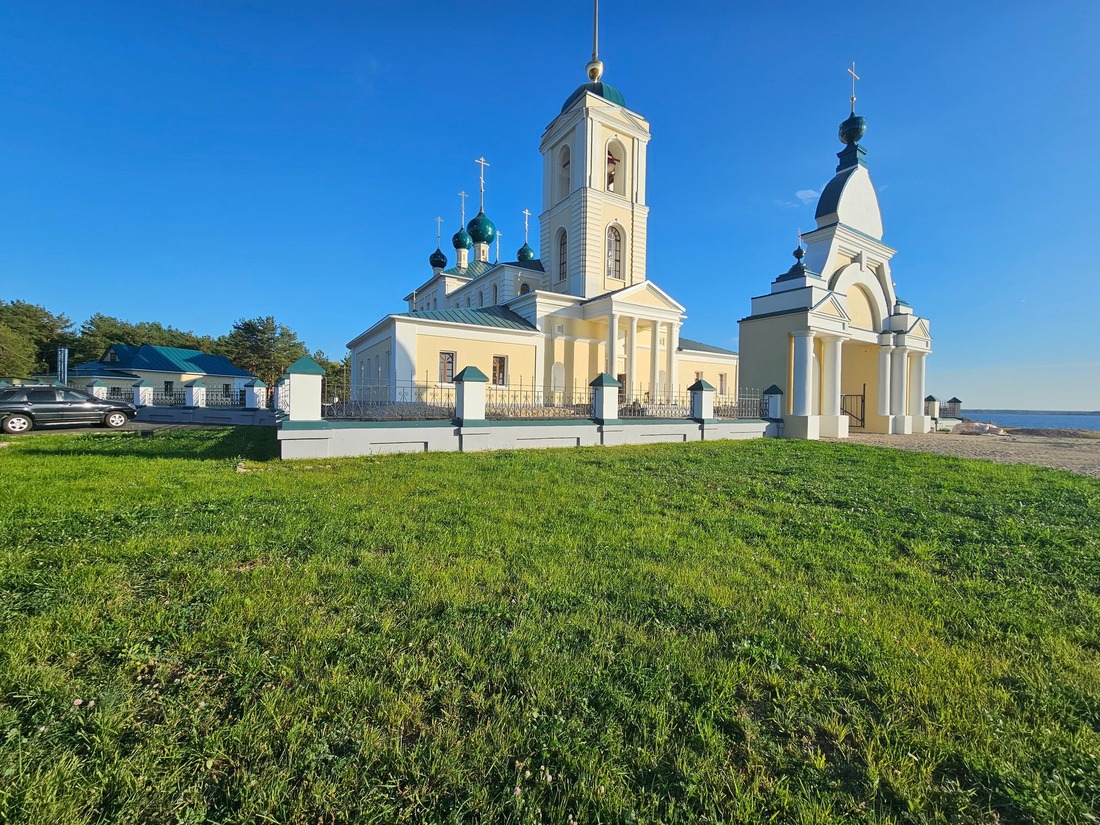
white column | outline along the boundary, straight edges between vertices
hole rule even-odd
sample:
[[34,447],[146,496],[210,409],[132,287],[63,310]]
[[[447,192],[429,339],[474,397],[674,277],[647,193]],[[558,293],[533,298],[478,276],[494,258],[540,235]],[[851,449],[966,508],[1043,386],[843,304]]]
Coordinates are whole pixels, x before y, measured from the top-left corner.
[[814,355],[813,348],[814,332],[810,331],[793,332],[794,342],[794,369],[792,393],[793,397],[792,415],[797,416],[808,416],[812,414],[811,409],[813,390],[812,384],[813,376],[813,361]]
[[906,415],[906,397],[907,383],[908,350],[903,347],[895,347],[891,354],[891,399],[890,412],[894,415]]
[[619,319],[619,314],[611,313],[609,321],[609,327],[607,343],[607,366],[606,373],[615,379],[617,373],[617,331]]
[[676,352],[678,348],[679,325],[675,323],[670,323],[669,327],[668,348],[668,371],[669,387],[668,391],[670,396],[678,393],[678,373],[676,359]]
[[920,352],[913,352],[911,360],[912,375],[911,382],[909,404],[909,414],[913,416],[924,416],[925,380],[925,365],[926,353]]
[[637,392],[637,349],[638,319],[635,315],[629,318],[628,347],[627,354],[628,358],[627,373],[628,394]]
[[841,415],[842,340],[834,337],[823,338],[822,391],[821,411],[823,415],[836,416]]
[[881,344],[879,348],[878,393],[878,415],[890,415],[891,381],[891,372],[890,365],[892,344]]
[[651,385],[650,389],[652,401],[656,402],[659,391],[659,368],[660,364],[659,351],[660,323],[655,320],[652,325],[651,338]]

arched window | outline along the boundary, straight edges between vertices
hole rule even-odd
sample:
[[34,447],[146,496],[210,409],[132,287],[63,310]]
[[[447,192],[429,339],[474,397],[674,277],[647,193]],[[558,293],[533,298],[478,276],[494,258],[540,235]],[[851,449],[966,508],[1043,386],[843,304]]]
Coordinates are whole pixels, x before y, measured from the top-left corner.
[[466,296],[465,300],[465,304],[468,309],[471,305],[471,301],[470,296]]
[[618,229],[613,226],[609,226],[607,231],[606,246],[606,277],[614,279],[623,279],[621,264],[621,235]]
[[434,310],[438,308],[438,304],[437,297],[433,296],[432,303],[432,309]]
[[520,295],[525,295],[530,293],[530,287],[528,283],[524,282],[520,288]]
[[567,145],[561,148],[558,157],[558,169],[557,200],[563,199],[571,192],[570,150]]
[[558,281],[565,281],[567,270],[567,237],[564,229],[559,232],[558,241]]
[[608,143],[606,161],[606,190],[618,193],[625,193],[625,187],[626,171],[624,163],[625,152],[621,144],[616,141]]
[[494,306],[498,304],[498,285],[493,283],[492,290],[492,303]]
[[483,291],[479,291],[478,296],[478,307],[484,307],[484,295]]

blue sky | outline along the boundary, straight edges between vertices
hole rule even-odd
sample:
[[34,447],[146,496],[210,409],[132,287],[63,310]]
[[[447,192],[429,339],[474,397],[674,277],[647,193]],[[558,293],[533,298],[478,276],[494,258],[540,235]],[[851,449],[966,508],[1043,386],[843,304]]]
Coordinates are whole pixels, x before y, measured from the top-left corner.
[[[9,0],[0,12],[0,298],[32,301],[81,321],[96,311],[220,335],[238,318],[272,314],[331,356],[384,313],[404,310],[400,298],[428,276],[437,214],[444,217],[444,252],[458,224],[458,190],[477,193],[476,156],[487,157],[487,212],[503,232],[502,259],[522,245],[522,209],[541,210],[539,137],[583,76],[591,45],[591,2],[214,2],[73,3]],[[941,397],[959,395],[967,406],[1100,409],[1100,267],[1097,262],[1100,115],[1095,88],[1100,78],[1100,4],[1093,2],[764,3],[603,0],[600,49],[608,80],[651,125],[649,276],[689,308],[685,336],[737,348],[737,321],[791,260],[797,230],[813,228],[814,199],[836,166],[837,125],[848,113],[850,61],[860,73],[857,111],[868,118],[868,164],[880,198],[898,293],[933,323],[934,353],[928,364],[928,390]]]

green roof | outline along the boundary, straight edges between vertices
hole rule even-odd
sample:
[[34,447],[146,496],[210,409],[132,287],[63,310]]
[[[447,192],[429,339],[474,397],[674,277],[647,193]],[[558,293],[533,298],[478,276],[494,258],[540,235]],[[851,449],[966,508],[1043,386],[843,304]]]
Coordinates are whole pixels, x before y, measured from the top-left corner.
[[625,100],[620,92],[608,84],[601,81],[582,83],[570,96],[562,106],[561,112],[568,110],[576,100],[580,99],[587,93],[591,93],[620,106],[625,107]]
[[[128,370],[180,373],[197,373],[222,376],[253,377],[253,375],[235,366],[224,356],[208,354],[197,350],[147,345],[135,346],[119,344],[111,344],[100,360],[79,365],[70,370],[70,376],[82,376],[117,377],[113,374]],[[106,361],[113,353],[114,359]]]
[[469,262],[468,266],[464,268],[456,266],[444,271],[444,274],[470,278],[474,278],[479,276],[490,270],[495,265],[490,263],[474,260]]
[[463,324],[475,326],[522,330],[527,331],[537,331],[537,327],[518,314],[502,306],[493,306],[481,308],[462,308],[435,310],[426,310],[401,313],[396,316]]
[[719,354],[733,355],[737,355],[737,352],[703,343],[682,337],[679,337],[679,349],[686,350]]

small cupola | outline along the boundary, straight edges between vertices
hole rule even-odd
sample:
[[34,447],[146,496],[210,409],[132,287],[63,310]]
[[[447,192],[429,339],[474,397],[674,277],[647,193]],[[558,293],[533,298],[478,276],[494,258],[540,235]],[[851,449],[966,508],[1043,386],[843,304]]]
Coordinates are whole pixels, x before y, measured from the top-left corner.
[[431,255],[429,259],[430,264],[434,272],[438,273],[447,267],[448,259],[438,246],[437,248]]
[[536,258],[535,251],[526,241],[521,248],[517,252],[517,260],[521,262],[527,262],[532,261]]

